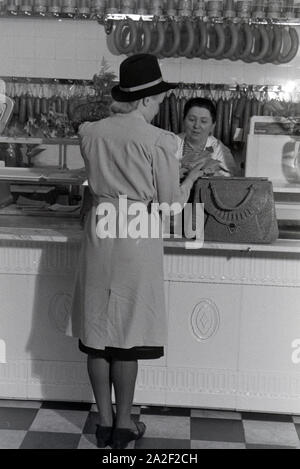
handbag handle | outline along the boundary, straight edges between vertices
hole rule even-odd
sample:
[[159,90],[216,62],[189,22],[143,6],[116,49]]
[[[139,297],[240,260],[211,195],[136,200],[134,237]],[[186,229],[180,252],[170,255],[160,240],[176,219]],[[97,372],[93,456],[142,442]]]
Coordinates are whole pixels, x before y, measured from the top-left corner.
[[255,189],[254,185],[249,186],[249,191],[245,198],[240,203],[238,206],[232,207],[223,203],[220,199],[215,188],[212,183],[208,183],[211,190],[216,203],[220,209],[225,210],[232,211],[241,209],[243,205],[247,204],[250,201],[254,194]]

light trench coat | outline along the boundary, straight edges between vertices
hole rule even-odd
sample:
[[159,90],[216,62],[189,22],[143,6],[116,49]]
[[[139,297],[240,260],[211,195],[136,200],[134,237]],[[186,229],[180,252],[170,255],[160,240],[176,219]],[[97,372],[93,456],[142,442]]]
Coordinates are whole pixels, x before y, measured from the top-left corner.
[[79,337],[86,346],[98,349],[107,347],[130,348],[136,346],[163,346],[166,342],[166,316],[164,290],[163,261],[163,238],[110,238],[100,239],[96,233],[96,213],[98,204],[103,201],[113,203],[117,209],[119,196],[127,196],[129,203],[135,202],[164,202],[171,203],[188,199],[190,187],[184,189],[179,187],[179,164],[175,156],[179,147],[179,139],[175,135],[148,124],[138,110],[126,115],[118,114],[100,121],[81,125],[79,132],[81,141],[81,149],[87,171],[89,187],[93,195],[94,203],[86,218],[73,298],[72,313],[72,336]]

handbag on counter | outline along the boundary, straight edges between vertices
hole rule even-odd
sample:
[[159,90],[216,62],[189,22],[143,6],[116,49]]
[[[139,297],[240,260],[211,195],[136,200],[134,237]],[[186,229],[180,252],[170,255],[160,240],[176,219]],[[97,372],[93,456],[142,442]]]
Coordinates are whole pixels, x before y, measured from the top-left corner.
[[[233,243],[272,243],[277,239],[279,234],[276,216],[272,182],[265,178],[227,177],[205,177],[197,180],[194,187],[194,194],[193,203],[204,203],[204,240]],[[195,210],[193,210],[193,226],[195,226]]]

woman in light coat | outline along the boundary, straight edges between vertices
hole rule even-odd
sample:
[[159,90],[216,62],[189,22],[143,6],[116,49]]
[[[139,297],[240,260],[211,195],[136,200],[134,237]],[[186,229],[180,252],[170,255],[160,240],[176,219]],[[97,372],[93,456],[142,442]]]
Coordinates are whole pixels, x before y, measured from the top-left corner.
[[[126,59],[120,66],[120,84],[112,89],[113,104],[111,117],[92,123],[84,123],[79,130],[82,154],[84,159],[93,200],[93,205],[86,218],[84,234],[73,300],[72,317],[73,335],[79,338],[79,349],[87,355],[88,372],[99,412],[99,423],[96,432],[98,447],[109,445],[115,448],[125,448],[130,441],[140,438],[145,433],[145,425],[141,422],[132,422],[131,413],[139,359],[154,359],[163,356],[166,341],[166,317],[164,293],[163,258],[163,242],[161,237],[138,237],[120,234],[120,228],[134,221],[130,210],[138,203],[145,207],[144,218],[151,219],[150,207],[153,202],[162,203],[184,202],[188,200],[191,187],[200,174],[198,167],[193,168],[187,175],[183,184],[179,186],[179,164],[174,155],[179,151],[178,136],[150,125],[166,93],[172,86],[163,81],[156,57],[149,54],[137,54]],[[112,408],[111,385],[115,388],[116,416]],[[108,223],[102,223],[109,207],[116,215],[107,218]],[[110,221],[115,221],[118,226],[115,230]]]

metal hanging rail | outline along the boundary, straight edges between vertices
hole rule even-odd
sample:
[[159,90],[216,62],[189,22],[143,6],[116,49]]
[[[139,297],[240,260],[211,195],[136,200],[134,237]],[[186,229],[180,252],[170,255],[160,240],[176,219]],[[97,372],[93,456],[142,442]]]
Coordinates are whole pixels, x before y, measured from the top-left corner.
[[[204,21],[211,21],[217,23],[221,23],[229,21],[236,23],[246,22],[250,24],[272,24],[279,25],[300,26],[300,18],[263,18],[245,17],[241,18],[236,16],[234,17],[210,17],[206,16],[200,17],[192,16],[191,19],[200,19]],[[103,16],[98,18],[99,24],[104,24],[110,21],[119,21],[124,20],[129,18],[136,22],[141,20],[146,21],[165,21],[171,18],[176,20],[185,17],[179,16],[173,16],[163,15],[159,16],[151,15],[129,14],[116,13],[112,14],[107,14]]]
[[188,90],[195,90],[218,91],[231,91],[240,92],[244,91],[245,92],[249,91],[258,92],[270,92],[275,93],[283,91],[282,85],[264,85],[242,84],[221,84],[199,83],[188,83],[181,82],[177,83],[177,88]]
[[[268,85],[248,84],[244,83],[240,84],[228,84],[206,83],[201,83],[193,82],[189,83],[185,82],[173,82],[174,85],[181,89],[191,90],[234,91],[238,92],[241,91],[268,92],[279,92],[283,91],[282,85]],[[18,77],[4,76],[0,78],[6,83],[26,84],[64,85],[74,85],[92,87],[94,82],[91,80],[76,79],[54,78],[23,77]]]
[[27,84],[25,83],[32,84],[53,84],[68,85],[72,85],[91,86],[94,82],[91,80],[75,79],[57,78],[53,78],[31,77],[24,77],[6,76],[2,76],[0,79],[6,82],[18,83]]
[[[194,82],[190,83],[182,82],[173,82],[172,84],[181,89],[192,90],[223,91],[234,91],[238,92],[245,91],[252,91],[260,93],[264,92],[277,93],[283,91],[282,85],[257,85],[244,83],[240,84],[208,83],[200,83]],[[4,76],[0,78],[6,83],[15,83],[32,85],[56,85],[85,86],[89,88],[93,86],[93,80],[87,80],[60,78],[15,77]],[[115,82],[117,85],[118,81]]]
[[[130,18],[135,21],[143,20],[144,21],[152,21],[154,20],[165,21],[170,18],[177,19],[184,17],[179,14],[173,16],[164,14],[162,15],[145,14],[131,13],[104,13],[93,11],[88,8],[80,13],[80,9],[74,8],[68,14],[60,10],[56,12],[45,11],[40,13],[31,8],[28,11],[17,9],[11,13],[7,12],[0,12],[0,18],[11,19],[15,19],[54,20],[59,21],[63,20],[84,21],[97,21],[102,25],[111,20],[118,21]],[[296,26],[300,26],[300,8],[297,4],[288,11],[286,15],[278,18],[264,16],[266,17],[245,16],[239,17],[237,11],[235,15],[228,17],[203,15],[205,16],[199,16],[192,14],[190,18],[198,19],[220,23],[227,21],[237,22],[247,22],[251,24],[270,24]]]

